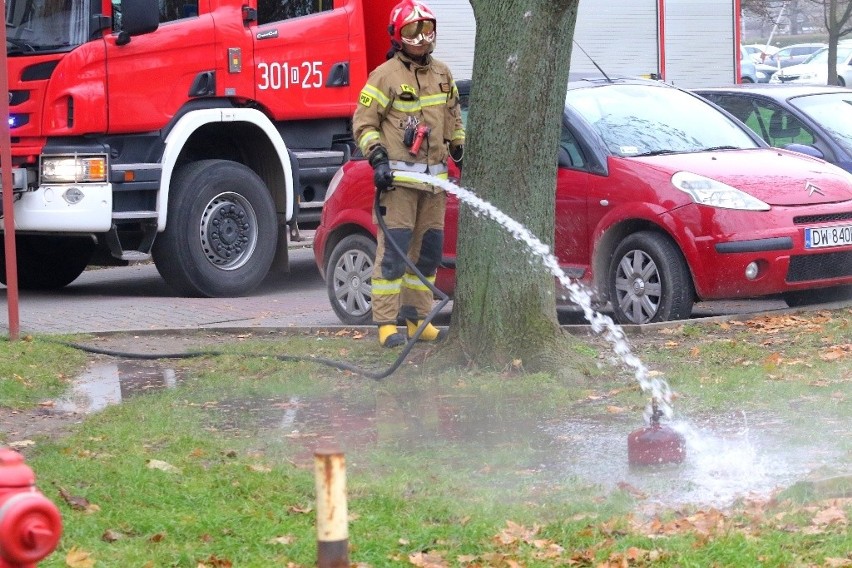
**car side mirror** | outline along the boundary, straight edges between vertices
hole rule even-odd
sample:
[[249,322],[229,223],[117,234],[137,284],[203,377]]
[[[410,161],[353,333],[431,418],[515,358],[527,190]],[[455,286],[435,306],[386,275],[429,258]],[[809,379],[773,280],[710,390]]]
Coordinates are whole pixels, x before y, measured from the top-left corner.
[[824,153],[817,148],[811,145],[808,145],[796,143],[791,143],[783,146],[784,149],[796,152],[820,159],[825,159]]
[[558,167],[563,168],[570,168],[572,165],[572,161],[566,149],[560,146],[558,152]]

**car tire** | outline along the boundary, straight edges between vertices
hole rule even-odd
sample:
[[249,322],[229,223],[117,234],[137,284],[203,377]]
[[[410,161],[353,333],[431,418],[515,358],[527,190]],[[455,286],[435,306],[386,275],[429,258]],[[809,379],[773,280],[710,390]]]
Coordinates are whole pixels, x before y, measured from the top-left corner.
[[746,84],[751,84],[755,82],[749,77],[746,76],[741,78],[741,83]]
[[805,290],[783,293],[782,297],[787,305],[792,308],[824,303],[849,300],[852,299],[852,286],[839,286],[827,288]]
[[371,279],[377,247],[375,239],[362,234],[354,234],[344,238],[333,248],[326,265],[326,284],[328,297],[333,310],[341,322],[347,325],[363,325],[372,323],[372,306]]
[[629,235],[615,249],[608,273],[608,284],[609,296],[615,319],[619,324],[641,324],[684,319],[690,317],[694,301],[694,290],[689,270],[678,247],[667,237],[659,233],[644,231]]
[[847,86],[846,85],[845,81],[842,76],[838,76],[837,81],[837,85],[843,87]]
[[157,269],[168,285],[181,295],[199,297],[235,297],[247,294],[265,278],[271,266],[277,245],[278,223],[274,201],[264,182],[253,170],[239,163],[225,160],[205,160],[184,165],[176,174],[171,185],[166,229],[157,236],[151,253]]
[[[17,278],[19,288],[25,290],[55,290],[65,287],[82,274],[91,259],[96,247],[93,237],[42,236],[38,235],[19,235],[15,237],[17,265]],[[0,251],[0,283],[7,284],[5,249]]]

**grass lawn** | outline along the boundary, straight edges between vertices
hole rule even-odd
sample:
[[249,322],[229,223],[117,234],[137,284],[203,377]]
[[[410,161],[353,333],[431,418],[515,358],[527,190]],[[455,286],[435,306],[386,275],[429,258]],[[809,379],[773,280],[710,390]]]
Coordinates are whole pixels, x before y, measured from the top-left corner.
[[[430,348],[418,346],[399,371],[381,382],[317,363],[280,360],[279,355],[328,358],[382,370],[395,356],[356,330],[308,335],[256,332],[236,336],[210,332],[192,337],[192,347],[208,354],[192,358],[137,361],[87,353],[38,337],[0,344],[0,442],[21,450],[36,473],[39,489],[60,507],[65,527],[60,546],[40,567],[220,567],[314,566],[316,561],[314,449],[333,444],[346,454],[350,559],[357,566],[489,567],[542,566],[851,566],[852,458],[852,310],[848,307],[716,323],[687,323],[631,336],[632,348],[657,378],[666,380],[674,392],[672,425],[687,437],[687,460],[681,465],[631,469],[626,462],[627,433],[642,426],[648,397],[599,337],[578,337],[576,355],[558,375],[523,373],[523,362],[501,372],[441,370]],[[74,341],[117,351],[184,350],[187,335],[171,337],[73,337]],[[60,412],[73,402],[84,414]],[[122,403],[99,405],[111,395]]]

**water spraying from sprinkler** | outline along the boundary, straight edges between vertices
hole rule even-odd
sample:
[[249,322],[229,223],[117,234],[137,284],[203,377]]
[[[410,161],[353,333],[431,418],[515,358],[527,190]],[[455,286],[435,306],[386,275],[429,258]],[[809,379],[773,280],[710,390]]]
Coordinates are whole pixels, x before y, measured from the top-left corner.
[[[473,209],[474,215],[483,215],[499,224],[533,253],[568,292],[570,299],[582,309],[584,316],[595,333],[600,334],[610,343],[616,355],[631,369],[643,392],[651,393],[651,402],[645,412],[645,417],[656,434],[662,433],[665,443],[659,447],[658,456],[669,456],[668,444],[672,436],[680,436],[668,428],[660,425],[660,418],[670,419],[672,415],[670,388],[666,381],[656,376],[651,376],[647,368],[631,350],[623,329],[608,316],[593,309],[591,293],[582,284],[569,278],[561,268],[550,247],[541,241],[524,226],[469,190],[426,174],[406,172],[406,175],[441,188],[457,197]],[[652,438],[642,438],[645,450],[656,448],[659,441],[659,435]],[[678,447],[679,463],[685,457],[683,440],[681,436]],[[676,461],[667,459],[656,463]]]

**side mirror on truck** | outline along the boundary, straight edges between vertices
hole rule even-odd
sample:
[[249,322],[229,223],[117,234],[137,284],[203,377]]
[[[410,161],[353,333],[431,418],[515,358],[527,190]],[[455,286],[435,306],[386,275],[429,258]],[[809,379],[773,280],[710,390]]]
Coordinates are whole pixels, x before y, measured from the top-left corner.
[[131,37],[150,33],[158,29],[159,23],[159,0],[122,0],[120,11],[120,27],[116,44],[123,45],[129,43]]

